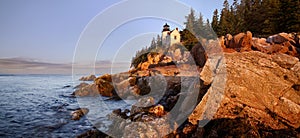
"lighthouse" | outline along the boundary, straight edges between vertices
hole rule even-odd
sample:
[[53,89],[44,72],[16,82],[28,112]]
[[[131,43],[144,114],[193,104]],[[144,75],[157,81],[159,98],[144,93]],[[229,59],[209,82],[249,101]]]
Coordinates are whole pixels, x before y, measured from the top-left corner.
[[162,45],[165,46],[171,46],[177,43],[180,43],[180,38],[181,40],[180,34],[178,28],[174,29],[175,30],[170,31],[170,26],[166,23],[163,27],[162,33],[161,37],[162,35]]

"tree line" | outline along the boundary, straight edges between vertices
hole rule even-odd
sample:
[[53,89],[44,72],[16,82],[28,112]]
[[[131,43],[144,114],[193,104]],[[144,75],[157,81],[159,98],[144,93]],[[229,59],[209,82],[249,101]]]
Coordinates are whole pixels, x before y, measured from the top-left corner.
[[291,33],[291,32],[300,33],[300,0],[233,0],[233,4],[229,5],[228,0],[224,0],[223,7],[220,12],[216,9],[213,13],[212,21],[211,26],[218,36],[229,34],[236,34],[241,32],[250,31],[257,36],[266,36],[282,32]]

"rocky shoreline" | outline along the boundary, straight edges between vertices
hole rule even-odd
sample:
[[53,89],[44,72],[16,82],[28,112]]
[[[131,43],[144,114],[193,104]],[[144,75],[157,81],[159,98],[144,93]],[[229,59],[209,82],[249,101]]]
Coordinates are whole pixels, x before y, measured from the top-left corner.
[[[133,100],[138,100],[130,109],[116,109],[109,116],[113,123],[106,133],[114,137],[229,137],[233,136],[240,137],[300,137],[300,61],[300,47],[298,35],[282,33],[265,38],[253,38],[251,31],[233,36],[228,34],[217,41],[203,41],[201,45],[195,45],[190,52],[194,62],[189,62],[191,57],[186,56],[185,52],[176,49],[171,56],[149,53],[146,61],[141,63],[127,72],[116,74],[106,74],[97,78],[91,77],[82,78],[82,80],[95,80],[92,84],[83,83],[79,85],[73,95],[78,96],[96,96],[100,95],[114,99]],[[109,136],[96,130],[92,130],[78,137],[107,137]],[[219,44],[222,49],[213,48]]]

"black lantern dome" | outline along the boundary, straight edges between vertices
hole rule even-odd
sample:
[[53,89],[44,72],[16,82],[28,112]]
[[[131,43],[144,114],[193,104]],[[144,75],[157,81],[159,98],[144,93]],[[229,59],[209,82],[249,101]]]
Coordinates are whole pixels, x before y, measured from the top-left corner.
[[166,23],[163,27],[163,31],[170,31],[169,27],[171,27]]

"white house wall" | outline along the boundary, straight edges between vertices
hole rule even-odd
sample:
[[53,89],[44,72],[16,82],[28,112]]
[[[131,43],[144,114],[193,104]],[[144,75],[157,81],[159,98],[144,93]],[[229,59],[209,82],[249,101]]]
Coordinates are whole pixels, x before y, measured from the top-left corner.
[[177,44],[175,43],[180,43],[180,38],[181,40],[180,35],[180,34],[178,30],[176,28],[175,31],[174,29],[170,35],[170,45]]

